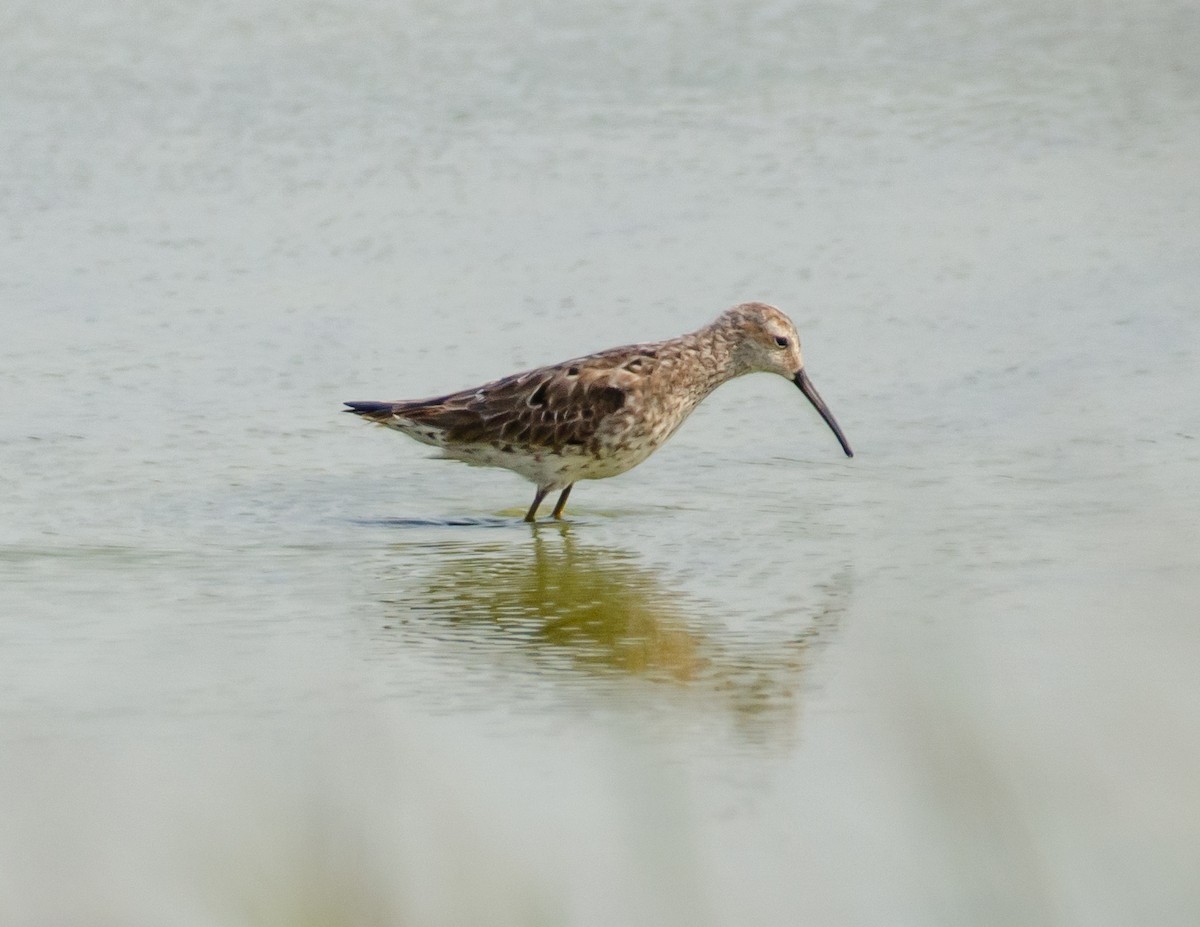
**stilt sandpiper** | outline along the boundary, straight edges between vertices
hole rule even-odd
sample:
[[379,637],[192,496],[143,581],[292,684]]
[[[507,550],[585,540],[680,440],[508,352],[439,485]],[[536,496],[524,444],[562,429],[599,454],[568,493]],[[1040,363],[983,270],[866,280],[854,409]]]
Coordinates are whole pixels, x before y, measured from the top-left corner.
[[560,519],[575,481],[606,478],[625,472],[646,459],[672,435],[698,404],[718,386],[737,376],[758,371],[776,373],[794,382],[830,427],[847,456],[854,456],[845,436],[806,373],[798,336],[792,321],[778,309],[757,301],[733,306],[704,328],[669,340],[618,347],[499,379],[471,389],[422,400],[347,402],[347,411],[441,449],[444,457],[475,465],[507,468],[533,482],[538,489],[524,520],[532,522],[547,493],[561,491],[551,515]]

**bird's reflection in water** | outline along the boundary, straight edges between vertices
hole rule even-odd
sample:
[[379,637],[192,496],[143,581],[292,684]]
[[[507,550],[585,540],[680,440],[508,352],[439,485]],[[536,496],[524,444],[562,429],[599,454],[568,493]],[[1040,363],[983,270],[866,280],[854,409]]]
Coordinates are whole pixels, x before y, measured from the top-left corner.
[[767,640],[761,621],[753,623],[754,633],[732,629],[718,604],[675,590],[632,552],[575,542],[569,525],[540,525],[531,539],[466,541],[431,538],[391,546],[381,599],[386,606],[385,635],[407,647],[457,647],[460,660],[503,659],[519,651],[526,667],[542,678],[554,675],[601,684],[601,680],[631,676],[657,681],[726,705],[745,732],[794,720],[812,654],[836,630],[846,592],[845,576],[813,589],[813,600],[798,614],[784,616]]

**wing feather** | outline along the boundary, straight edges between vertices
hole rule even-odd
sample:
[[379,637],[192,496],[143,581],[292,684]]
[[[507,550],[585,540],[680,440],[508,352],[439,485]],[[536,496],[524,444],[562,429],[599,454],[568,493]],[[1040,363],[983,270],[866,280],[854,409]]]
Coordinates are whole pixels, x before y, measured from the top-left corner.
[[467,444],[495,441],[554,450],[588,444],[607,417],[625,406],[635,382],[648,374],[658,360],[654,345],[624,347],[506,377],[478,387],[430,399],[395,403],[391,411],[394,417],[440,430],[446,444]]

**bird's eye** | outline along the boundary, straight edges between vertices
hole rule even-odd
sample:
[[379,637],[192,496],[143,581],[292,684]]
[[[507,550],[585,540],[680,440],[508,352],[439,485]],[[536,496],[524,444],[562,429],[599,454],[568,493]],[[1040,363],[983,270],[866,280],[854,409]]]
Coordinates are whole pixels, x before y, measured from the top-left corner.
[[774,339],[775,343],[780,347],[784,348],[788,347],[790,343],[788,338],[781,336],[776,336]]

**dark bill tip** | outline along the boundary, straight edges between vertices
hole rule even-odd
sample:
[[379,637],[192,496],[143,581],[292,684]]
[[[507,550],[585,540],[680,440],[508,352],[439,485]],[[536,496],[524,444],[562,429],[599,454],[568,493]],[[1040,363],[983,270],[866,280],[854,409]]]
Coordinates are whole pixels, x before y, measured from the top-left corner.
[[853,457],[854,455],[839,425],[827,406],[814,387],[805,370],[801,369],[795,375],[793,380],[797,386],[816,409],[835,435],[847,457]]

